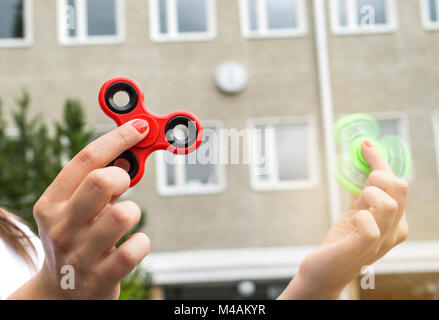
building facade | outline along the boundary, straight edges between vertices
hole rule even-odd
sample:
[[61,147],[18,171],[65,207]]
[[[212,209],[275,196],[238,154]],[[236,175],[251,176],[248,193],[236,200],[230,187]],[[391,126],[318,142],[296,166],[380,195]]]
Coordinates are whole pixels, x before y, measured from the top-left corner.
[[[144,90],[147,107],[156,114],[165,114],[178,109],[190,110],[214,133],[226,129],[260,128],[264,135],[249,138],[249,145],[241,144],[252,152],[261,147],[267,160],[264,169],[245,164],[166,164],[164,152],[155,154],[147,160],[145,176],[125,197],[135,201],[148,212],[148,224],[145,231],[151,239],[153,253],[145,259],[145,266],[153,272],[161,296],[170,298],[209,296],[240,294],[236,284],[243,279],[255,284],[257,297],[273,297],[296,272],[302,258],[323,240],[331,223],[346,208],[348,195],[335,184],[332,169],[335,152],[331,131],[333,121],[342,115],[358,112],[370,113],[378,119],[383,133],[400,134],[411,146],[414,164],[407,214],[410,230],[409,239],[375,266],[389,289],[402,277],[416,276],[421,289],[405,288],[403,297],[418,297],[412,291],[423,292],[423,283],[435,283],[439,269],[439,215],[437,202],[439,190],[439,94],[435,87],[439,72],[436,62],[439,48],[439,3],[435,0],[157,0],[6,0],[0,6],[0,98],[10,107],[24,86],[32,96],[32,112],[41,113],[51,121],[60,118],[65,97],[79,97],[86,107],[87,122],[102,132],[115,127],[98,106],[97,95],[102,84],[113,76],[125,76],[136,80]],[[217,146],[218,154],[231,154],[230,146],[213,134],[208,140]],[[372,293],[356,291],[351,297],[382,297],[389,293],[384,289]],[[233,95],[217,88],[222,76],[226,86],[244,88]],[[227,61],[238,62],[238,67],[217,68]]]

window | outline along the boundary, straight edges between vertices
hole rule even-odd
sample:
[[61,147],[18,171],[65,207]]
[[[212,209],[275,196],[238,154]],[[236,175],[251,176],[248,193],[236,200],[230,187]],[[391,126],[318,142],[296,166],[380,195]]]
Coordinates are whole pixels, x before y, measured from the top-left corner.
[[423,25],[426,30],[438,30],[439,28],[439,1],[437,0],[420,0],[421,2],[421,13],[422,21]]
[[150,0],[150,26],[151,38],[155,41],[195,41],[212,40],[216,34],[216,20],[215,16],[216,6],[215,0]]
[[286,37],[303,36],[306,32],[306,4],[304,0],[240,0],[241,24],[241,30],[244,38],[265,38]]
[[439,177],[439,110],[435,110],[432,115],[433,125],[434,136],[435,144],[436,155],[437,165],[437,173]]
[[373,113],[372,116],[376,118],[380,126],[380,137],[391,134],[400,136],[402,138],[409,144],[410,140],[408,119],[406,114],[402,112],[386,112],[382,113]]
[[249,125],[250,131],[250,153],[251,157],[250,168],[251,184],[254,189],[260,191],[271,190],[294,189],[306,189],[314,187],[317,183],[318,177],[318,169],[316,157],[316,149],[315,126],[314,121],[310,118],[302,119],[288,119],[284,120],[268,119],[267,120],[261,119],[250,121]]
[[[379,124],[380,128],[380,138],[386,135],[398,135],[406,142],[410,149],[410,144],[409,123],[408,118],[406,114],[402,112],[386,112],[373,114],[371,115],[376,118]],[[412,167],[411,173],[409,179],[411,182],[414,178],[414,168]]]
[[339,35],[346,34],[358,34],[381,33],[392,32],[397,29],[396,4],[395,0],[330,0],[331,9],[332,27],[334,33]]
[[67,45],[94,44],[113,44],[120,43],[124,40],[125,36],[124,5],[124,0],[58,0],[58,36],[60,43]]
[[0,3],[0,47],[19,47],[32,45],[32,0],[2,0]]
[[225,188],[225,174],[223,166],[220,162],[220,154],[222,146],[219,133],[220,127],[219,123],[214,122],[204,121],[204,135],[203,142],[199,148],[193,152],[187,155],[175,155],[167,151],[158,151],[156,160],[157,162],[157,174],[158,190],[161,195],[169,196],[197,194],[209,194],[222,192]]

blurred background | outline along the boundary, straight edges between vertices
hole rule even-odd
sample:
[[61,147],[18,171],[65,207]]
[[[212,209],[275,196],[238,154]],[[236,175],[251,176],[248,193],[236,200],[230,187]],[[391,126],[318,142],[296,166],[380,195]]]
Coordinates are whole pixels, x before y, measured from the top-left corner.
[[[31,221],[31,205],[63,164],[86,143],[116,126],[99,108],[97,97],[101,84],[114,76],[127,76],[137,81],[144,90],[147,108],[157,114],[166,114],[180,108],[197,114],[204,126],[214,132],[226,129],[261,128],[264,135],[249,146],[251,150],[262,150],[268,161],[268,169],[262,175],[257,168],[244,164],[167,164],[163,153],[157,152],[147,160],[145,177],[123,197],[137,202],[147,215],[142,228],[151,238],[151,252],[134,276],[125,282],[126,298],[178,299],[217,298],[244,299],[274,299],[297,271],[301,260],[322,241],[331,224],[348,206],[349,195],[336,184],[332,170],[335,151],[331,133],[334,120],[346,114],[360,112],[372,114],[379,121],[383,134],[396,133],[408,142],[413,153],[414,163],[407,214],[410,230],[409,239],[374,265],[376,276],[374,290],[362,290],[357,280],[345,291],[343,297],[353,299],[439,299],[439,215],[437,202],[439,193],[439,93],[436,82],[439,78],[439,0],[88,0],[0,0],[0,96],[3,102],[3,141],[20,141],[0,155],[2,186],[1,205],[8,206]],[[229,145],[213,133],[204,140],[216,148],[218,156],[230,154]],[[35,184],[17,184],[17,175]],[[24,197],[33,192],[34,198]]]

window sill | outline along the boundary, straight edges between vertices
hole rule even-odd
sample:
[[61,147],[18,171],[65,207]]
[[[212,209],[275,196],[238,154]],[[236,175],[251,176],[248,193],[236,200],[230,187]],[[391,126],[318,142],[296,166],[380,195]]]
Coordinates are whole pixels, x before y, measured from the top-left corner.
[[272,39],[293,38],[300,38],[306,36],[307,32],[306,30],[290,30],[286,31],[272,31],[264,33],[252,32],[246,32],[241,35],[245,39],[251,40],[264,39]]
[[423,23],[423,26],[424,30],[429,31],[438,31],[439,29],[439,22],[434,23],[432,22],[426,22],[428,23]]
[[11,38],[7,39],[0,39],[0,48],[24,48],[32,46],[33,42],[32,39],[16,39]]
[[314,189],[317,185],[317,181],[309,180],[305,180],[301,181],[295,181],[287,182],[271,183],[263,184],[255,182],[250,183],[253,190],[259,192],[276,191],[280,191],[297,190],[295,191]]
[[64,46],[89,46],[110,45],[119,45],[124,43],[125,41],[125,37],[97,37],[95,38],[89,38],[80,40],[60,39],[59,38],[59,43]]
[[172,36],[160,35],[156,35],[158,34],[151,35],[151,40],[154,42],[160,43],[173,42],[200,42],[211,41],[216,39],[216,34],[210,33],[207,34],[203,33],[196,33],[192,34],[181,34]]
[[386,27],[366,28],[362,28],[364,29],[358,28],[353,29],[347,28],[334,28],[332,29],[332,33],[337,36],[361,35],[388,34],[397,33],[395,32],[399,29],[395,26],[384,26]]
[[224,192],[227,187],[219,185],[212,186],[202,186],[192,187],[184,186],[176,188],[167,187],[159,186],[157,192],[158,190],[159,195],[166,197],[179,196],[202,195],[208,195],[219,194]]

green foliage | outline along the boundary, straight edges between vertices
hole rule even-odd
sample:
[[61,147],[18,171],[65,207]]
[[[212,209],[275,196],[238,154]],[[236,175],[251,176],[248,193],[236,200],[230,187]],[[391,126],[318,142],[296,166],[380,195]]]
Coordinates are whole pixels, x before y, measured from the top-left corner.
[[138,232],[146,225],[146,212],[143,210],[141,210],[141,216],[139,222],[139,223],[134,226],[120,239],[116,245],[116,247],[120,247],[118,246],[123,243],[129,236]]
[[152,281],[151,273],[145,273],[142,269],[138,268],[129,275],[129,276],[124,279],[121,284],[121,292],[119,298],[121,300],[145,300],[150,298],[150,289]]
[[57,132],[57,136],[66,138],[67,146],[67,150],[69,158],[73,158],[90,140],[93,134],[93,132],[89,130],[86,130],[85,117],[83,109],[81,104],[79,100],[73,99],[67,99],[65,103],[65,107],[64,111],[63,122],[56,124]]
[[[62,120],[55,123],[54,128],[50,130],[40,115],[29,117],[30,97],[25,90],[20,97],[16,100],[17,108],[13,109],[12,116],[14,131],[7,130],[7,124],[3,116],[2,109],[3,105],[0,99],[0,206],[8,209],[15,213],[25,220],[32,229],[37,233],[37,226],[33,216],[33,207],[35,203],[45,190],[55,178],[67,161],[73,157],[89,143],[94,132],[86,127],[84,110],[79,100],[69,98],[65,101]],[[143,299],[148,296],[150,285],[150,275],[140,275],[140,271],[136,271],[127,279],[123,281],[122,286],[121,297],[134,299],[138,297]],[[133,227],[121,240],[119,244],[124,241],[130,235],[139,231],[145,225],[146,215],[142,210],[142,217],[139,224]]]
[[23,218],[35,232],[37,227],[32,214],[32,209],[34,204],[62,168],[63,163],[73,156],[87,144],[92,134],[92,130],[87,130],[85,126],[83,110],[79,100],[67,99],[64,108],[64,121],[55,124],[55,133],[51,135],[49,129],[40,116],[29,117],[30,96],[24,91],[17,101],[17,108],[12,113],[14,132],[6,133],[6,122],[0,112],[0,205],[13,211]]

